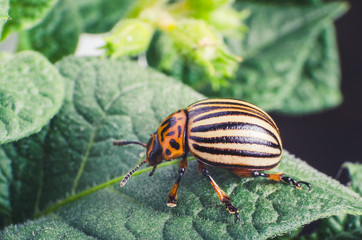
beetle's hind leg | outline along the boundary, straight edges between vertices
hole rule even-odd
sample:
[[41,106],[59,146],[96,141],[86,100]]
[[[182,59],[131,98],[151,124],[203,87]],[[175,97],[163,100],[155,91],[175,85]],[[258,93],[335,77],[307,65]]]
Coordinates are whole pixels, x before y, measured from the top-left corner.
[[210,175],[209,171],[207,170],[205,165],[199,162],[199,170],[203,175],[207,177],[217,194],[220,200],[225,206],[229,213],[234,214],[235,214],[235,221],[237,221],[239,219],[238,210],[237,208],[233,206],[230,202],[231,198],[221,189]]
[[169,193],[167,202],[167,206],[171,207],[175,207],[176,206],[177,194],[178,187],[182,177],[184,174],[187,168],[187,154],[185,154],[185,155],[181,161],[180,160],[178,172],[179,174],[178,179],[177,179]]
[[302,189],[302,184],[305,184],[311,191],[311,185],[307,182],[302,181],[298,181],[289,177],[284,175],[284,173],[280,173],[270,174],[264,173],[260,171],[249,171],[234,169],[233,172],[238,175],[242,177],[263,177],[279,182],[288,183],[286,184],[291,184],[297,188],[298,189]]

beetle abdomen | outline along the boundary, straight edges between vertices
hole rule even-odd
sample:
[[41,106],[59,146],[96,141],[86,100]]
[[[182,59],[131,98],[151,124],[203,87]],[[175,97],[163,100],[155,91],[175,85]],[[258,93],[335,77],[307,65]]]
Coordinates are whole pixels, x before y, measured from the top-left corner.
[[198,159],[206,164],[221,167],[232,168],[265,169],[269,169],[278,165],[280,161],[282,152],[282,146],[278,128],[269,115],[259,108],[249,103],[243,101],[231,99],[212,99],[201,101],[191,105],[186,109],[188,113],[188,147],[191,153]]

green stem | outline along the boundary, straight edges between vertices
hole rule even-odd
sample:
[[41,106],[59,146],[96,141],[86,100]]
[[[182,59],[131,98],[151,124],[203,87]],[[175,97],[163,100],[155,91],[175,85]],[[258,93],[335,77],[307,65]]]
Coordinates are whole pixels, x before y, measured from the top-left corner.
[[[108,181],[93,187],[78,193],[79,194],[72,195],[52,205],[40,212],[35,215],[36,218],[38,218],[53,212],[57,210],[59,208],[63,206],[88,195],[92,193],[100,190],[110,186],[116,183],[121,181],[124,177],[125,175],[118,177],[112,179]],[[152,167],[147,167],[147,168],[140,170],[139,170],[132,175],[133,177],[150,171],[154,168]],[[158,168],[164,167],[178,163],[178,161],[169,161],[158,165]],[[190,161],[196,158],[191,157],[187,159]]]

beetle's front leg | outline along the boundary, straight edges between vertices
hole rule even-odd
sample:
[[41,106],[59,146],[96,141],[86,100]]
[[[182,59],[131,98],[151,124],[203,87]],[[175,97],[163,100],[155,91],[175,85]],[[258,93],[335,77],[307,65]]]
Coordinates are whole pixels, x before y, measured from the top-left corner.
[[232,214],[235,214],[235,221],[237,221],[239,219],[238,210],[237,208],[233,206],[230,202],[231,198],[221,189],[210,175],[209,171],[207,170],[205,165],[199,162],[199,170],[203,175],[207,177],[217,194],[220,200],[225,206],[228,211]]
[[178,172],[179,174],[178,179],[177,179],[169,193],[167,202],[167,206],[170,207],[174,207],[176,206],[177,194],[178,187],[182,177],[184,174],[187,168],[187,154],[185,154],[185,155],[181,161],[180,160]]

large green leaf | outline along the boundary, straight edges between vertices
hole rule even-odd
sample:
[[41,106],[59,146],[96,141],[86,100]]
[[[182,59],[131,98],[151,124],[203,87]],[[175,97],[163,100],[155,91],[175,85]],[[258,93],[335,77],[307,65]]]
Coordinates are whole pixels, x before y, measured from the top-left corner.
[[32,0],[9,0],[10,4],[10,9],[9,13],[10,19],[6,24],[4,28],[3,35],[2,37],[5,38],[9,33],[21,30],[30,28],[40,22],[47,13],[49,12],[56,0],[40,0],[36,1]]
[[[237,50],[241,56],[245,56],[245,62],[241,63],[232,89],[228,89],[222,94],[238,96],[259,104],[265,108],[281,111],[287,113],[303,113],[321,110],[338,105],[341,101],[341,94],[339,88],[340,77],[338,55],[336,49],[334,30],[332,26],[332,19],[344,12],[347,7],[342,1],[323,5],[296,6],[292,8],[285,6],[250,4],[239,4],[239,8],[249,8],[253,13],[248,20],[251,27],[250,33],[246,37],[245,42],[237,43],[241,41],[230,40],[230,44]],[[268,22],[266,20],[267,16],[271,16],[272,20]]]
[[59,74],[56,68],[51,64],[41,55],[35,52],[25,52],[14,55],[4,53],[0,55],[0,144],[20,139],[40,130],[55,114],[59,109],[63,100],[64,90],[64,83],[63,79]]
[[30,221],[16,227],[7,228],[0,236],[4,239],[47,239],[78,239],[76,240],[85,239],[95,239],[80,231],[70,226],[64,221],[58,218],[51,217],[47,217],[34,221]]
[[38,25],[26,31],[21,32],[19,36],[19,50],[31,49],[40,52],[47,57],[50,61],[55,62],[63,57],[71,54],[75,52],[82,29],[81,20],[77,11],[75,2],[71,0],[59,0],[49,13],[44,18]]
[[[29,221],[24,224],[9,226],[3,231],[1,237],[5,239],[30,237],[33,229],[37,229],[41,237],[49,237],[58,232],[69,232],[85,239],[89,237],[105,239],[160,238],[171,239],[178,238],[185,239],[204,238],[213,239],[226,238],[261,239],[283,234],[317,219],[341,213],[362,214],[362,201],[359,195],[289,154],[285,153],[281,164],[275,172],[284,171],[293,177],[312,183],[312,191],[298,190],[290,186],[269,181],[265,179],[242,179],[222,169],[211,169],[212,175],[219,184],[231,197],[234,204],[240,211],[240,221],[235,223],[233,216],[227,213],[207,180],[198,173],[196,160],[190,161],[179,191],[178,206],[170,209],[166,205],[166,197],[177,175],[177,161],[168,162],[158,167],[153,177],[148,177],[149,168],[137,171],[125,187],[119,188],[119,182],[123,175],[136,165],[144,149],[138,146],[116,147],[112,146],[113,139],[125,139],[147,141],[150,133],[154,132],[161,121],[172,112],[204,97],[175,80],[148,69],[144,69],[133,63],[89,58],[66,58],[58,64],[60,72],[67,79],[65,103],[59,113],[52,121],[48,129],[32,141],[45,149],[42,159],[42,178],[39,197],[28,206],[17,204],[17,208],[32,208],[39,220]],[[21,147],[16,150],[13,143],[3,147],[14,149],[15,155],[6,154],[7,160],[12,162],[31,161],[20,157]],[[22,183],[37,192],[39,188],[24,179]],[[47,226],[54,230],[45,235]],[[27,218],[35,217],[30,214]]]
[[299,81],[290,94],[291,98],[284,98],[283,103],[278,109],[280,112],[296,114],[301,113],[318,111],[331,108],[339,104],[342,100],[342,94],[340,90],[340,75],[339,58],[336,44],[334,27],[330,23],[318,36],[315,42],[311,43],[307,49],[309,54],[303,65],[302,71],[299,77]]

